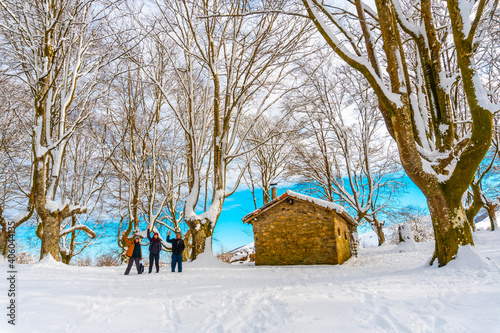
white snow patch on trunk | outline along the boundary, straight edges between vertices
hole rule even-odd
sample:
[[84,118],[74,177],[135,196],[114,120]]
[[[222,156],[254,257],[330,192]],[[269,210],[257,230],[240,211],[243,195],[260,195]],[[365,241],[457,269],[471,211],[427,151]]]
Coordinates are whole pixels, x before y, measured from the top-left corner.
[[212,248],[212,237],[207,237],[205,241],[205,248],[204,252],[198,255],[194,261],[188,263],[187,268],[226,268],[230,265],[219,260],[213,255]]
[[462,31],[465,37],[467,38],[469,34],[471,28],[470,15],[470,11],[474,5],[474,1],[470,0],[459,0],[458,3],[463,23],[463,29]]

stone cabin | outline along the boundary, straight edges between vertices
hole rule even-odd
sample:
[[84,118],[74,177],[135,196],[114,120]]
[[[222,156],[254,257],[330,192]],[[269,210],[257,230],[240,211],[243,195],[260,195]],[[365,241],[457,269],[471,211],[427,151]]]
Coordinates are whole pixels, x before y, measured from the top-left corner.
[[255,265],[299,265],[322,264],[340,264],[347,260],[351,257],[350,245],[351,237],[351,231],[355,230],[357,224],[353,218],[346,212],[344,208],[334,203],[290,191],[287,192],[277,198],[274,190],[273,200],[243,218],[242,222],[252,224],[255,242]]

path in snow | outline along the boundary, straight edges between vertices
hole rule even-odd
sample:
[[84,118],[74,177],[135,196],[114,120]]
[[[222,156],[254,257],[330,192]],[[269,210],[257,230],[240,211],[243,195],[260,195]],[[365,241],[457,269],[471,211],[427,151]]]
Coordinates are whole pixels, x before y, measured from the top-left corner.
[[[494,332],[500,330],[500,286],[499,282],[500,244],[500,232],[477,232],[477,251],[483,257],[477,265],[475,252],[468,252],[453,265],[443,268],[428,267],[427,262],[431,256],[433,243],[417,244],[417,251],[400,253],[397,246],[361,249],[359,256],[340,266],[306,266],[272,267],[233,265],[204,268],[185,263],[183,273],[169,273],[167,267],[162,267],[160,273],[137,275],[133,269],[131,275],[123,276],[125,266],[105,268],[68,266],[49,260],[32,265],[18,265],[17,326],[13,329],[7,322],[5,314],[0,324],[0,332],[141,332],[145,331],[170,332],[441,332]],[[2,303],[6,304],[6,280],[1,278]]]

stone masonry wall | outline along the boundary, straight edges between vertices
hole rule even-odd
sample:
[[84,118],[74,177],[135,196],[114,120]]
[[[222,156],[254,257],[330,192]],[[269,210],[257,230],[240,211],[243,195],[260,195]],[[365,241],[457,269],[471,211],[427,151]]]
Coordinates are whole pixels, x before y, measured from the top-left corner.
[[349,236],[346,221],[335,212],[308,202],[293,198],[293,205],[286,199],[265,211],[252,220],[255,240],[255,261],[257,265],[336,264],[341,263],[350,257],[349,241],[344,238]]

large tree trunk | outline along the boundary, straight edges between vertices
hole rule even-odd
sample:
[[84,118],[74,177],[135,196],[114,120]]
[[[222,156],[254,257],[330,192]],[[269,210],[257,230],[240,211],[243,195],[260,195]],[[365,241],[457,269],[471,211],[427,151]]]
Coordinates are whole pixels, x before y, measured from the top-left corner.
[[183,254],[183,259],[187,259],[196,260],[197,256],[205,251],[205,247],[206,239],[212,236],[212,231],[210,221],[204,221],[207,223],[203,223],[199,220],[194,220],[187,222],[189,229],[186,233],[185,237],[185,241],[186,247]]
[[[35,209],[41,221],[40,233],[39,234],[41,241],[40,259],[43,259],[44,255],[50,254],[54,259],[58,261],[60,260],[59,251],[60,231],[61,221],[57,212],[54,214],[49,211],[46,206],[47,201],[46,194],[46,183],[47,163],[45,157],[43,156],[34,160],[35,162],[32,191],[31,195],[33,200]],[[35,146],[33,150],[37,150]]]
[[466,214],[466,212],[462,205],[460,200],[450,200],[448,195],[443,191],[435,190],[434,194],[426,196],[433,223],[435,238],[435,250],[431,264],[437,259],[440,267],[445,265],[457,256],[459,246],[469,245],[474,245],[471,229]]
[[41,221],[40,225],[37,229],[37,235],[41,240],[40,260],[49,253],[55,260],[60,261],[60,240],[61,224],[64,219],[76,214],[81,214],[86,212],[86,208],[76,207],[70,207],[69,203],[62,207],[54,211],[49,210],[46,205],[48,200],[45,195],[45,189],[44,185],[45,181],[45,177],[42,176],[46,169],[42,167],[42,172],[39,170],[35,170],[31,198],[33,200],[35,209]]
[[[422,1],[420,32],[416,33],[407,27],[404,14],[397,12],[394,6],[400,3],[388,0],[376,0],[376,4],[384,57],[390,85],[384,83],[381,76],[373,69],[379,67],[370,55],[359,60],[361,53],[346,33],[346,39],[341,42],[319,16],[318,9],[338,27],[338,22],[318,0],[303,0],[309,16],[332,49],[351,67],[361,72],[369,82],[378,98],[380,111],[384,117],[388,131],[397,143],[402,164],[407,174],[426,196],[434,226],[435,238],[435,257],[441,267],[457,256],[459,245],[473,244],[472,234],[465,210],[461,203],[462,196],[472,182],[477,169],[490,147],[493,129],[492,114],[497,110],[482,99],[483,89],[474,59],[476,24],[468,34],[464,35],[464,21],[459,0],[447,0],[457,61],[472,120],[470,135],[457,139],[454,115],[451,109],[449,92],[441,82],[444,73],[440,61],[443,44],[438,38],[436,25],[433,21],[431,1]],[[427,106],[420,110],[411,103],[411,97],[420,98],[416,93],[414,84],[406,66],[404,42],[400,35],[401,26],[414,40],[422,68],[419,74],[424,78],[426,98],[420,101]],[[429,114],[429,129],[422,136],[414,116],[421,111]],[[429,153],[421,154],[418,148],[425,140],[430,152],[447,155],[439,158],[429,157]],[[351,48],[357,52],[353,54],[346,46],[341,44],[351,41]],[[398,97],[399,101],[387,94],[384,89],[389,90]],[[479,5],[477,14],[481,17],[483,6]],[[369,49],[371,44],[365,43]]]
[[59,216],[47,215],[42,220],[42,240],[41,246],[40,259],[42,259],[45,255],[50,254],[55,260],[60,261],[59,249],[60,233],[61,220]]

